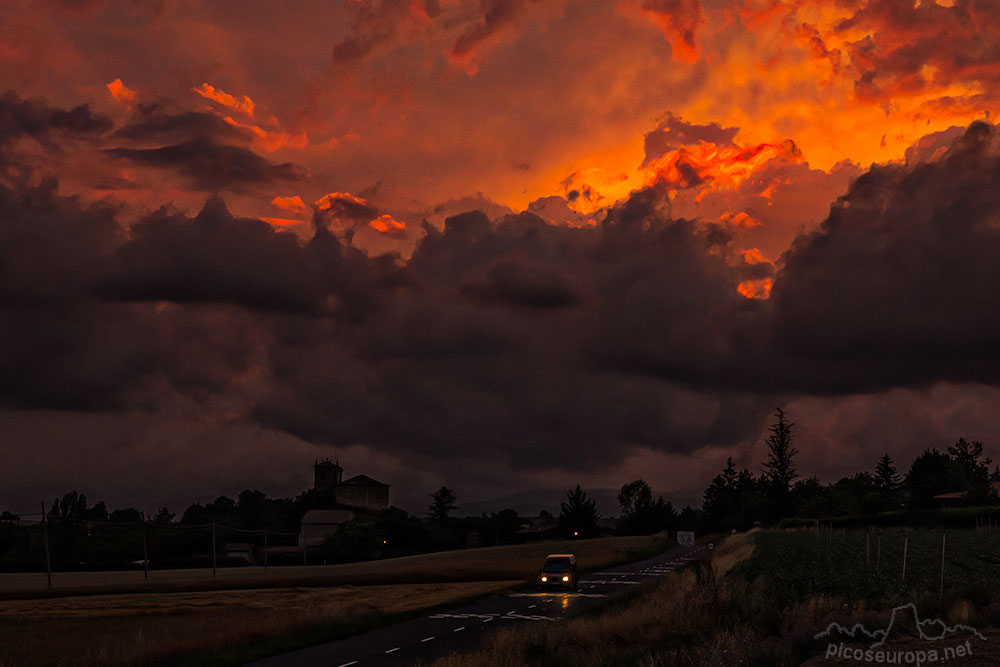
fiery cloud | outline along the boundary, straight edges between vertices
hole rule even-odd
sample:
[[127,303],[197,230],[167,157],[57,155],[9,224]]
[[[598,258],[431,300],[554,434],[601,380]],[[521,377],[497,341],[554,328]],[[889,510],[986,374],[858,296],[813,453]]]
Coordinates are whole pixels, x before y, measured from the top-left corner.
[[798,152],[794,144],[790,142],[780,145],[763,143],[754,146],[720,145],[701,141],[698,145],[680,147],[649,163],[650,182],[661,182],[672,188],[684,189],[705,185],[716,187],[735,187],[770,160],[779,157],[798,159]]
[[121,79],[118,78],[106,85],[113,98],[118,102],[133,111],[138,104],[138,93],[124,85]]
[[195,414],[201,426],[230,418],[304,448],[346,443],[435,472],[459,450],[491,465],[572,475],[637,457],[745,448],[759,435],[768,411],[786,399],[816,413],[834,414],[840,399],[864,405],[903,404],[906,387],[929,387],[955,405],[973,394],[992,396],[997,385],[996,260],[996,133],[988,121],[998,112],[1000,21],[990,2],[601,0],[377,0],[310,4],[309,11],[232,13],[226,3],[115,3],[71,2],[87,12],[43,11],[34,3],[0,2],[0,79],[16,91],[0,95],[0,324],[0,391],[15,433],[33,410],[137,411],[153,423],[167,414]]
[[255,105],[252,99],[245,95],[239,98],[229,94],[207,83],[204,83],[199,86],[192,88],[192,91],[203,97],[235,111],[242,113],[251,118],[254,116]]
[[382,214],[377,218],[373,219],[368,223],[370,227],[374,229],[380,233],[399,238],[406,238],[405,227],[405,223],[394,219],[388,214]]
[[700,0],[624,0],[619,6],[623,12],[635,13],[656,25],[671,44],[673,56],[682,62],[693,63],[698,60],[700,53],[697,37],[697,32],[703,20]]

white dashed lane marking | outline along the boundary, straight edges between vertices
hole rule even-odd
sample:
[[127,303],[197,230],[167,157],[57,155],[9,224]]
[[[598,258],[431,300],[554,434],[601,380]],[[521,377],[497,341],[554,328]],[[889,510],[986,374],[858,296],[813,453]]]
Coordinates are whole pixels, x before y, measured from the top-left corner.
[[339,667],[349,667],[353,665],[357,664],[357,661],[353,661],[345,663],[344,663],[338,666]]
[[461,626],[452,630],[453,632],[457,632],[461,631],[465,629],[465,626]]
[[394,647],[396,648],[389,649],[384,652],[387,654],[392,653],[399,650],[399,647]]
[[434,635],[429,637],[427,637],[421,640],[421,643],[424,643],[435,639]]

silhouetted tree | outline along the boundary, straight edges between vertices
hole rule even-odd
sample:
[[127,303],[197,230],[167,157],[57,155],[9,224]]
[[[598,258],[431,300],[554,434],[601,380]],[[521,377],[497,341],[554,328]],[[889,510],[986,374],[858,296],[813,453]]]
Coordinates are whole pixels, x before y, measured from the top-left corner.
[[621,516],[631,518],[635,516],[653,503],[652,494],[652,490],[649,484],[642,479],[638,479],[622,486],[618,496]]
[[888,453],[885,453],[879,460],[876,466],[874,476],[875,482],[880,489],[886,492],[891,492],[896,490],[899,486],[901,482],[901,478]]
[[926,509],[934,506],[934,496],[940,494],[961,491],[957,486],[958,482],[955,477],[952,460],[948,454],[935,449],[927,449],[915,458],[905,478],[905,485],[909,500],[910,509]]
[[157,510],[156,514],[152,517],[151,522],[158,525],[165,525],[169,524],[173,521],[175,514],[169,511],[168,507],[164,506]]
[[141,510],[129,507],[127,508],[115,509],[109,514],[108,521],[116,523],[137,523],[142,521],[143,517]]
[[738,472],[730,456],[723,471],[712,480],[703,494],[702,519],[707,529],[724,530],[735,528],[745,529],[749,528],[758,515],[761,502],[759,485],[747,468]]
[[578,483],[575,488],[568,491],[566,501],[561,504],[561,510],[558,523],[561,531],[568,536],[588,537],[594,535],[597,531],[597,524],[599,517],[596,507],[596,501],[589,498]]
[[443,485],[439,490],[431,494],[432,501],[428,508],[428,512],[433,519],[440,521],[444,521],[449,517],[449,513],[457,507],[456,503],[457,499],[453,491]]
[[790,494],[792,483],[798,476],[793,457],[799,453],[792,445],[792,428],[794,424],[786,421],[784,412],[778,407],[775,414],[777,420],[770,428],[771,435],[766,440],[768,447],[768,458],[764,465],[761,480],[766,492],[769,508],[773,518],[781,518],[788,515],[791,509]]
[[669,528],[676,517],[676,513],[672,505],[660,496],[654,501],[650,485],[643,480],[639,479],[622,486],[618,497],[621,514],[616,532],[623,535],[638,534],[648,534],[661,530]]
[[989,465],[992,461],[989,457],[983,458],[983,444],[978,441],[968,442],[960,437],[956,444],[947,448],[948,454],[952,461],[956,486],[966,492],[969,502],[980,503],[987,500],[990,490]]

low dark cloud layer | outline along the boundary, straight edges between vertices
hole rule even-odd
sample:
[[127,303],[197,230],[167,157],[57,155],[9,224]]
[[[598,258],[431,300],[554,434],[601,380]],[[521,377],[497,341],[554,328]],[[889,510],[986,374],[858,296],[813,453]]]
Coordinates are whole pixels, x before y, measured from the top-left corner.
[[111,120],[105,116],[92,112],[86,104],[67,110],[50,106],[42,100],[34,99],[22,99],[15,91],[8,91],[0,97],[0,146],[21,136],[28,136],[40,142],[48,143],[55,135],[96,138],[113,127]]
[[[1000,272],[997,268],[1000,160],[995,127],[975,122],[941,156],[872,168],[853,183],[817,230],[800,236],[780,261],[770,301],[743,298],[738,284],[771,276],[774,267],[742,253],[729,226],[671,217],[669,191],[660,184],[637,191],[610,209],[598,225],[556,226],[529,212],[491,217],[478,211],[449,216],[440,229],[429,224],[408,262],[392,255],[370,256],[327,230],[328,215],[369,217],[364,201],[338,192],[316,214],[313,237],[305,243],[256,219],[236,218],[216,196],[194,217],[163,209],[126,226],[120,208],[60,195],[55,181],[28,174],[0,180],[0,340],[0,401],[9,409],[142,410],[155,413],[180,395],[200,406],[222,405],[227,421],[258,424],[315,442],[338,446],[362,444],[391,456],[482,460],[522,469],[588,470],[618,463],[637,451],[689,454],[710,445],[729,448],[757,437],[775,403],[794,396],[824,396],[957,382],[1000,383]],[[203,148],[116,149],[116,158],[177,168],[206,188],[275,177],[273,164],[239,175],[243,149],[202,140],[177,145]],[[101,133],[101,121],[65,121],[50,109],[48,125]],[[728,128],[686,126],[669,132],[731,136]]]
[[198,190],[217,190],[238,188],[242,186],[303,181],[309,176],[304,169],[291,163],[274,163],[243,147],[217,144],[204,140],[193,140],[184,143],[145,149],[115,148],[105,150],[109,156],[138,165],[173,170],[186,177],[191,188]]

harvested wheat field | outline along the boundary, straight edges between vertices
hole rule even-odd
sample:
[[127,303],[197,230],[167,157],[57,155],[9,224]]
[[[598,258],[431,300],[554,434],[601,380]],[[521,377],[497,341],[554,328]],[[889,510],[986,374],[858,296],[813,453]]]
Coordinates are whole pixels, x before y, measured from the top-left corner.
[[45,573],[0,574],[0,599],[21,599],[31,597],[98,594],[261,588],[301,586],[367,585],[526,579],[533,576],[548,553],[568,550],[577,553],[581,568],[592,569],[642,557],[664,547],[666,543],[661,536],[613,537],[580,540],[567,540],[440,552],[383,560],[333,565],[271,567],[266,573],[261,567],[220,568],[215,576],[210,569],[162,570],[151,569],[147,581],[141,571],[53,573],[53,588],[48,588]]
[[292,648],[315,637],[317,641],[339,634],[350,634],[418,610],[453,604],[503,591],[519,581],[273,589],[152,594],[104,595],[0,602],[0,664],[4,667],[171,664],[237,664],[251,655],[243,650],[259,650],[262,643],[277,640],[274,646]]

